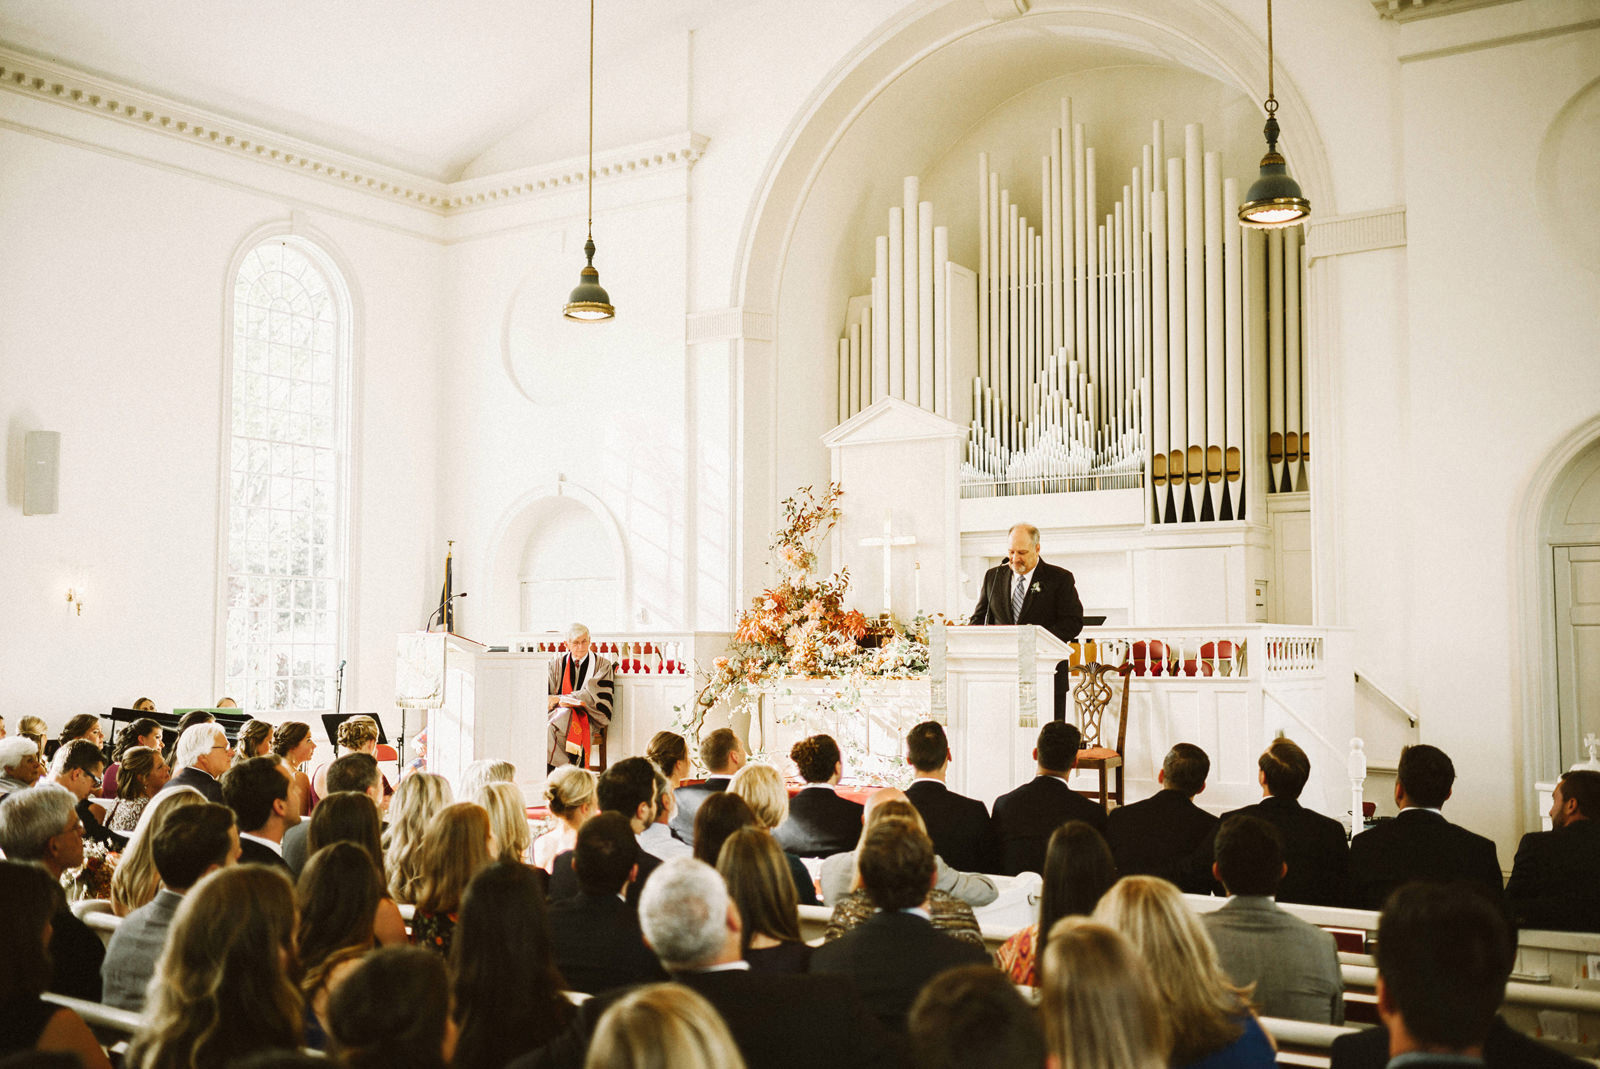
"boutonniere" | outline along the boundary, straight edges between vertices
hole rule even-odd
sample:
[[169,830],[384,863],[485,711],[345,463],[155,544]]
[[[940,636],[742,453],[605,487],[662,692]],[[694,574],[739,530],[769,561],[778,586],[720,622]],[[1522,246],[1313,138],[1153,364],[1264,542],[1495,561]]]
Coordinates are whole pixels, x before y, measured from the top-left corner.
[[1030,593],[1039,593],[1041,589],[1040,584],[1036,579],[1033,583],[1030,589]]

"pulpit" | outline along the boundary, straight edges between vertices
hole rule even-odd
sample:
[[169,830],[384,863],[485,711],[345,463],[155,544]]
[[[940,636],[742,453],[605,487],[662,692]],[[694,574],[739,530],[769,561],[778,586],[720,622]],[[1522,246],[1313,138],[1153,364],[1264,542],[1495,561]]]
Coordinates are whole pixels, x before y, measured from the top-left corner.
[[1040,725],[1053,716],[1053,682],[1057,663],[1070,657],[1070,647],[1039,626],[937,626],[930,630],[931,705],[933,718],[946,722],[952,754],[948,783],[955,790],[988,803],[1033,776],[1036,766],[1032,753]]
[[429,709],[428,770],[444,776],[458,786],[465,767],[480,758],[507,759],[516,766],[518,784],[530,798],[537,797],[546,774],[548,666],[554,654],[535,652],[490,652],[486,646],[460,636],[438,632],[400,635],[397,662],[397,705]]

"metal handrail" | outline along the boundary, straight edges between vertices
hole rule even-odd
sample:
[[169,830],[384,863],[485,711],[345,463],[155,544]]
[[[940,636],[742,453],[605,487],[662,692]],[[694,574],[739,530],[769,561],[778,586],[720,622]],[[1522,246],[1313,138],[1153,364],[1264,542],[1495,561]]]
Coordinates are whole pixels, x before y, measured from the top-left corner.
[[1354,674],[1356,683],[1364,684],[1386,701],[1389,705],[1407,718],[1410,727],[1414,730],[1419,727],[1419,717],[1368,676],[1365,676],[1357,670]]

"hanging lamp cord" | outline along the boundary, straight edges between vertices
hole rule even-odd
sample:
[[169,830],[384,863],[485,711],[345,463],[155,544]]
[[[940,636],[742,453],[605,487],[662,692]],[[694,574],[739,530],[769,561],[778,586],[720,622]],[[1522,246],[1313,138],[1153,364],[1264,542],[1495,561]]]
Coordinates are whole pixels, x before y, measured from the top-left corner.
[[[1265,107],[1269,114],[1273,114],[1277,109],[1274,87],[1274,60],[1272,14],[1272,0],[1267,0],[1267,35],[1268,57],[1268,94]],[[591,58],[591,80],[592,78],[592,56]]]
[[[589,39],[589,72],[588,133],[588,165],[586,173],[587,203],[587,226],[588,238],[592,242],[592,195],[593,171],[594,51],[595,25],[595,0],[590,0],[591,13]],[[1270,0],[1269,1],[1269,54],[1270,52]]]

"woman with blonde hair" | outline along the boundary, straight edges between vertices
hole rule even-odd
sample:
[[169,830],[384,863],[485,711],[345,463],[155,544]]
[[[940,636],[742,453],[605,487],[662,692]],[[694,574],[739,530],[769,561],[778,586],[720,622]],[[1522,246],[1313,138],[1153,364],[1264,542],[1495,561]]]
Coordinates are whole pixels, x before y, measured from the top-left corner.
[[311,781],[304,769],[314,755],[316,747],[309,724],[297,721],[284,721],[273,730],[270,743],[271,752],[282,758],[294,773],[294,785],[302,802],[302,816],[309,814],[312,802]]
[[[763,828],[771,833],[786,820],[789,809],[789,795],[782,774],[771,765],[751,763],[739,769],[729,784],[728,792],[744,799]],[[792,876],[799,904],[810,905],[819,904],[815,885],[809,872],[799,858],[784,850],[787,866]]]
[[487,811],[498,852],[497,861],[527,863],[532,837],[528,822],[526,801],[521,789],[513,782],[491,782],[484,785],[473,799]]
[[419,861],[420,877],[412,930],[414,944],[449,955],[459,909],[467,888],[474,876],[490,864],[496,850],[488,814],[481,806],[468,802],[458,802],[446,807],[437,814],[424,836]]
[[1058,1069],[1165,1069],[1172,1042],[1160,998],[1148,970],[1131,944],[1116,931],[1081,916],[1069,916],[1054,924],[1042,954],[1046,978],[1041,993],[1041,1011],[1048,1048]]
[[265,756],[270,752],[274,727],[268,722],[256,719],[249,719],[239,730],[236,737],[233,765],[237,765],[254,757]]
[[274,867],[236,864],[210,873],[185,895],[175,917],[149,993],[146,1025],[133,1040],[125,1063],[132,1069],[223,1069],[239,1058],[262,1051],[298,1049],[304,1038],[302,998],[291,979],[295,966],[295,900],[289,880]]
[[674,984],[655,984],[638,989],[611,1005],[600,1018],[590,1045],[584,1069],[744,1069],[744,1061],[724,1021],[707,1000],[689,988]]
[[462,773],[459,794],[464,799],[474,798],[486,784],[498,782],[514,782],[516,777],[516,768],[512,762],[501,759],[479,759],[468,764]]
[[[1211,937],[1173,884],[1156,877],[1136,876],[1121,879],[1100,900],[1092,919],[1120,932],[1136,950],[1149,969],[1172,1034],[1173,1048],[1170,1063],[1175,1069],[1271,1069],[1276,1063],[1276,1052],[1252,1011],[1249,997],[1252,989],[1234,986],[1223,971]],[[1052,980],[1048,958],[1044,977],[1047,987]]]
[[723,842],[716,867],[726,882],[730,896],[742,919],[741,954],[753,971],[806,973],[813,948],[804,942],[799,925],[798,904],[787,856],[768,832],[754,826],[737,830]]
[[[379,725],[374,717],[357,713],[348,717],[338,725],[335,737],[337,748],[347,753],[365,753],[375,757],[380,735]],[[327,793],[326,774],[332,759],[317,766],[311,774],[310,806],[313,810]],[[385,776],[383,780],[383,795],[386,803],[393,790]]]
[[186,806],[204,803],[206,799],[196,790],[185,787],[164,791],[144,808],[112,877],[110,895],[113,913],[123,917],[154,899],[162,884],[154,863],[152,845],[168,814]]
[[451,785],[444,777],[432,773],[417,772],[402,781],[391,806],[391,818],[382,840],[385,860],[385,871],[389,892],[396,902],[415,904],[419,879],[418,861],[421,844],[429,825],[437,814],[454,801]]
[[[910,821],[926,832],[926,825],[920,813],[903,792],[891,787],[875,791],[866,804],[863,828],[856,849],[824,858],[821,868],[820,881],[825,903],[835,904],[861,887],[855,859],[874,820],[893,817]],[[936,857],[936,890],[975,908],[986,905],[998,898],[998,888],[988,875],[958,871]]]
[[563,765],[549,775],[544,788],[548,810],[556,820],[555,826],[538,837],[532,846],[532,864],[548,872],[552,871],[555,858],[560,854],[575,848],[577,834],[582,825],[598,811],[596,777],[588,769],[575,765]]
[[135,830],[141,816],[156,794],[160,792],[171,777],[171,771],[159,749],[136,746],[123,751],[115,799],[111,804],[104,822],[110,830],[127,834]]

